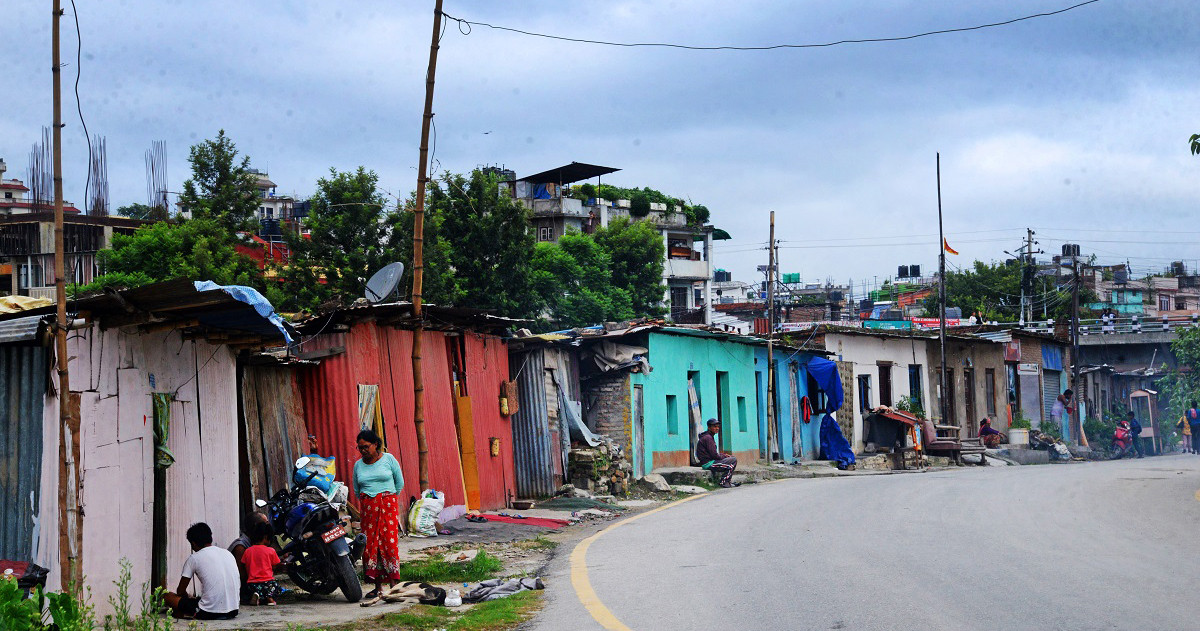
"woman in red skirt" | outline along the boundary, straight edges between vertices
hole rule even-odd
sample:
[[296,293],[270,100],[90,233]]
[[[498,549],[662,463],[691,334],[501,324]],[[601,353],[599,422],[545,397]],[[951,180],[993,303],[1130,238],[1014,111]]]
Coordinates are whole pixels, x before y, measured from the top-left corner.
[[396,458],[383,450],[383,441],[373,430],[364,430],[357,436],[357,446],[362,458],[354,464],[354,486],[361,503],[361,526],[366,538],[363,561],[366,578],[375,583],[375,589],[365,596],[369,599],[380,595],[382,584],[390,587],[399,580],[399,554],[398,543],[400,519],[400,497],[404,484],[401,468]]

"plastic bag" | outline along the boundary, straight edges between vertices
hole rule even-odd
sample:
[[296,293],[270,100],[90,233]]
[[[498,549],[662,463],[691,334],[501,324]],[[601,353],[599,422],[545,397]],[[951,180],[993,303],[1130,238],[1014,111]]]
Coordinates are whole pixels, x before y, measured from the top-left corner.
[[437,536],[436,522],[445,504],[445,498],[444,494],[435,490],[427,490],[413,505],[409,513],[409,536]]
[[462,605],[462,598],[459,590],[455,589],[451,589],[447,591],[444,605],[448,607],[456,607]]
[[297,469],[293,477],[293,482],[298,485],[304,483],[312,473],[317,473],[307,484],[318,488],[321,492],[329,494],[331,485],[333,484],[336,472],[336,462],[334,457],[324,457],[314,454],[306,455],[309,459],[308,465],[301,469]]

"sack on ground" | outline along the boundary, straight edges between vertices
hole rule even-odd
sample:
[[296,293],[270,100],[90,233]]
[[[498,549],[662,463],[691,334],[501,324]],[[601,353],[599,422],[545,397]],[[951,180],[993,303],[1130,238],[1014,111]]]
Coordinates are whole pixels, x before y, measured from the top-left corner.
[[445,497],[443,493],[433,490],[427,490],[413,505],[409,513],[409,536],[437,536],[436,521],[444,507]]

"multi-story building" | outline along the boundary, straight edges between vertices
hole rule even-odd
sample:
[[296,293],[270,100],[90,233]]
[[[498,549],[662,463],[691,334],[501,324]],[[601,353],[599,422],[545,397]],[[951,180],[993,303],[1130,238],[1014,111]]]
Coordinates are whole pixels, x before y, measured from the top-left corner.
[[[538,241],[556,241],[570,230],[589,233],[619,217],[631,218],[631,200],[620,199],[613,201],[597,198],[582,200],[564,193],[564,186],[600,177],[620,170],[616,168],[573,162],[567,165],[519,178],[512,171],[497,169],[504,184],[515,198],[532,211],[531,223]],[[651,222],[662,236],[664,248],[663,280],[666,287],[664,302],[669,308],[672,320],[682,323],[711,323],[713,268],[711,257],[714,229],[712,225],[691,224],[679,206],[669,207],[664,204],[651,204],[650,213],[638,220]]]
[[[8,215],[0,214],[0,295],[19,295],[54,299],[55,284],[54,269],[54,212],[39,210]],[[77,212],[64,215],[65,269],[68,283],[89,284],[99,272],[96,257],[99,250],[111,247],[113,234],[132,234],[137,228],[151,222],[115,216],[101,217],[82,215]]]
[[[54,207],[53,200],[34,200],[29,187],[20,179],[5,179],[6,165],[5,161],[0,157],[0,216],[45,211],[53,211]],[[71,202],[64,201],[64,212],[70,214],[80,214],[79,210]]]

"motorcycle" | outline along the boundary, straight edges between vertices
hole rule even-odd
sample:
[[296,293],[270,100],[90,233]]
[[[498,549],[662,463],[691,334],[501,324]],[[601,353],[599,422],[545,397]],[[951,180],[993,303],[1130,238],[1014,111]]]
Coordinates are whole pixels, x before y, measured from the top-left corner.
[[[338,507],[325,499],[323,494],[307,486],[319,472],[313,470],[307,478],[288,489],[281,489],[268,500],[257,499],[256,506],[268,508],[268,515],[275,532],[288,539],[280,550],[288,576],[301,588],[311,593],[328,595],[340,588],[348,602],[358,602],[362,597],[362,587],[354,567],[363,550],[365,539],[361,534],[353,540],[348,536],[339,515]],[[295,462],[297,472],[309,465],[310,458],[302,457]]]
[[1112,459],[1119,459],[1132,452],[1133,444],[1133,438],[1129,426],[1126,422],[1122,421],[1115,427],[1112,443],[1112,448],[1113,452]]

